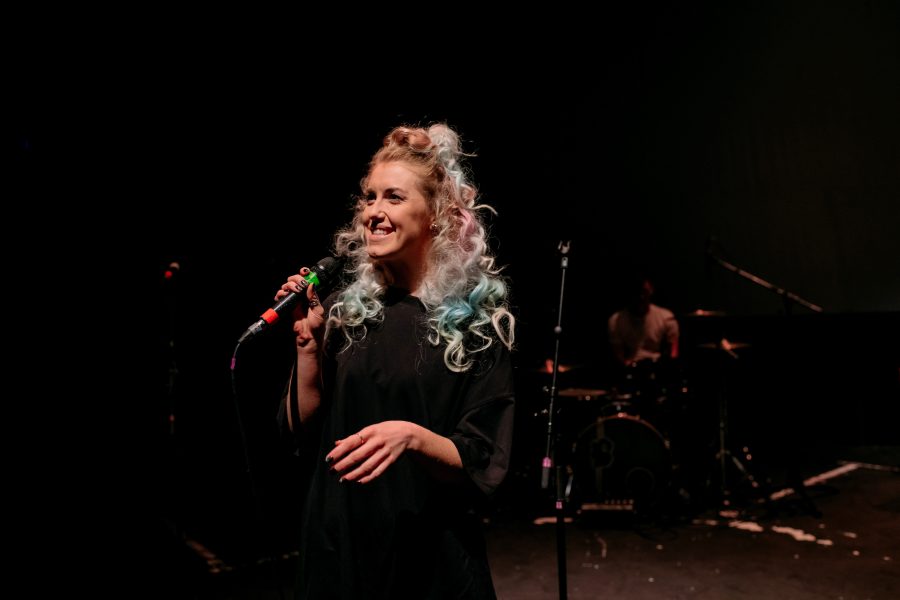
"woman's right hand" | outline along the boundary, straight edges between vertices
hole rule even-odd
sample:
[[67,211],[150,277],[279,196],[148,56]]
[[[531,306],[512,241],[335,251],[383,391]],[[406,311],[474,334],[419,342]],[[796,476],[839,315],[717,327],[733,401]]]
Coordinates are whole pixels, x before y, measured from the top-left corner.
[[[311,353],[316,352],[324,334],[325,315],[313,283],[306,287],[305,300],[301,300],[297,305],[292,314],[294,320],[293,327],[295,334],[298,348],[303,349]],[[291,293],[302,292],[302,283],[310,272],[309,268],[303,267],[298,274],[290,276],[274,297],[277,302]]]

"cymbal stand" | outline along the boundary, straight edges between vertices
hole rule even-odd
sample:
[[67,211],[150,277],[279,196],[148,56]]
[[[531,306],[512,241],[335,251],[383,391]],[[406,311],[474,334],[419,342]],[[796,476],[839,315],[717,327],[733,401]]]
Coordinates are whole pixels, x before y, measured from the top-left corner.
[[[756,275],[740,268],[717,255],[714,251],[716,240],[711,237],[706,252],[708,258],[723,268],[776,294],[781,298],[784,306],[785,322],[785,330],[790,344],[794,333],[792,329],[792,317],[794,306],[802,306],[815,313],[823,313],[823,308],[784,288],[779,287]],[[820,516],[821,512],[806,492],[806,488],[800,476],[796,458],[790,455],[796,454],[790,450],[787,454],[787,482],[799,497],[806,512],[813,516]],[[770,512],[774,512],[770,496]]]
[[[729,465],[733,466],[737,471],[753,488],[757,488],[758,484],[752,475],[741,461],[729,448],[727,443],[728,421],[727,390],[727,365],[721,364],[720,373],[721,380],[719,384],[718,399],[718,450],[715,458],[718,462],[720,471],[720,502],[724,508],[731,505],[732,490],[728,487],[728,469]],[[726,357],[732,360],[738,360],[739,356],[733,350],[727,339],[723,338],[718,342],[716,347],[720,363],[725,363]]]

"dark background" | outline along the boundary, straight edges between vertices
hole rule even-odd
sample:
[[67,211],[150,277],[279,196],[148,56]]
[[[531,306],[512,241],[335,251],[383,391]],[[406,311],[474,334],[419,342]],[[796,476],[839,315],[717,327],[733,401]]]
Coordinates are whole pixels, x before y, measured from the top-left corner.
[[[606,8],[597,17],[513,15],[501,25],[422,34],[401,24],[313,40],[311,22],[295,26],[273,19],[197,18],[136,33],[130,24],[101,36],[76,34],[58,44],[49,31],[13,49],[17,64],[9,89],[15,181],[21,202],[10,210],[11,223],[48,223],[34,241],[48,240],[58,250],[53,261],[87,266],[70,282],[86,302],[82,315],[112,336],[87,372],[87,389],[104,379],[129,408],[97,403],[94,426],[123,445],[98,449],[107,461],[126,460],[157,540],[184,531],[224,554],[245,559],[261,546],[292,547],[303,480],[276,440],[272,419],[290,354],[290,340],[282,330],[241,350],[236,372],[238,417],[227,367],[238,335],[264,310],[287,275],[329,253],[332,232],[345,222],[367,160],[395,125],[446,121],[462,135],[483,200],[499,212],[489,220],[499,263],[507,266],[518,325],[521,460],[541,451],[540,420],[528,418],[545,403],[538,366],[552,354],[560,284],[558,242],[571,239],[561,342],[562,362],[577,365],[562,385],[604,387],[610,382],[605,321],[621,304],[621,279],[637,267],[656,278],[658,303],[673,309],[681,323],[691,419],[700,439],[715,437],[713,360],[696,347],[723,337],[752,344],[728,370],[734,434],[777,464],[785,445],[836,451],[850,445],[897,444],[900,288],[900,43],[898,6],[888,1]],[[826,309],[820,316],[798,307],[788,321],[781,297],[711,263],[705,249]],[[166,393],[173,322],[178,372],[174,396]],[[163,272],[172,260],[182,266],[175,279],[165,282]],[[697,309],[724,311],[724,316],[702,319],[688,314]],[[173,436],[165,423],[172,403],[177,419]],[[522,467],[516,475],[530,485],[531,471]],[[254,474],[244,475],[245,448]]]

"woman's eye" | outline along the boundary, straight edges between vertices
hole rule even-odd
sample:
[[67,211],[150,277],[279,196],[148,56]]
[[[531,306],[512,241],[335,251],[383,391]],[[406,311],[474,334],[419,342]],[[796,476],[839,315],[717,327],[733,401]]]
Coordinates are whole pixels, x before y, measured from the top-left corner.
[[[404,201],[404,197],[396,193],[390,192],[384,195],[384,199],[392,203],[398,203]],[[365,194],[363,198],[363,202],[367,204],[373,204],[377,199],[377,194],[373,192]]]

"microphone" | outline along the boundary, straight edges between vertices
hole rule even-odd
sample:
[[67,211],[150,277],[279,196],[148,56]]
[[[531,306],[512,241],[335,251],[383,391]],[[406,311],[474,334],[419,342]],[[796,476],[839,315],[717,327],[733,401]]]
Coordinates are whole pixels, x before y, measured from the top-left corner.
[[239,338],[238,344],[258,334],[277,322],[281,315],[292,310],[299,301],[301,296],[305,296],[306,290],[310,284],[316,285],[317,291],[323,294],[327,294],[337,282],[345,259],[338,257],[325,257],[318,262],[300,282],[301,292],[291,292],[272,307],[264,312],[259,320],[250,326]]

